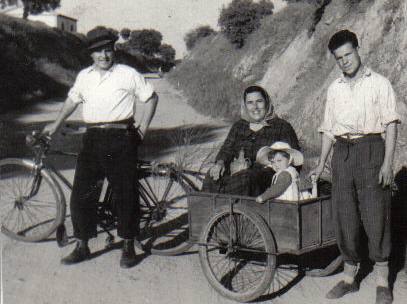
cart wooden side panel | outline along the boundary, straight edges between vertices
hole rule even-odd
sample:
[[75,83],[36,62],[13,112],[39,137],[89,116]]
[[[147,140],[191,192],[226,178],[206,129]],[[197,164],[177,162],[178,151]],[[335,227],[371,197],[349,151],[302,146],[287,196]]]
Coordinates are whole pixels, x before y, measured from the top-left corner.
[[298,254],[335,243],[333,220],[333,216],[331,210],[331,201],[328,196],[296,202],[275,200],[262,204],[256,203],[252,197],[247,197],[232,195],[206,193],[201,192],[190,193],[188,197],[189,220],[190,226],[189,242],[198,242],[201,232],[209,221],[210,217],[214,215],[216,209],[221,206],[242,205],[247,207],[264,218],[272,233],[277,245],[277,252],[284,253]]

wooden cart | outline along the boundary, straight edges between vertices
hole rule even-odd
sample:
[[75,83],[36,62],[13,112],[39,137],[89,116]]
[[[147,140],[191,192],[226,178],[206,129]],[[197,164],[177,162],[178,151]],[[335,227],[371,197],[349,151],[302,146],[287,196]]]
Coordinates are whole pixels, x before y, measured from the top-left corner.
[[[313,276],[327,276],[341,266],[342,261],[336,248],[332,210],[330,197],[326,196],[300,201],[291,201],[271,200],[263,204],[256,203],[253,197],[197,192],[188,194],[189,226],[189,241],[200,246],[199,250],[201,266],[205,275],[212,287],[225,297],[241,302],[251,301],[265,294],[271,295],[281,293],[291,285],[303,273]],[[325,252],[321,250],[319,255],[314,254],[317,258],[311,258],[311,265],[324,267],[312,270],[305,270],[309,253],[330,246],[332,250]]]

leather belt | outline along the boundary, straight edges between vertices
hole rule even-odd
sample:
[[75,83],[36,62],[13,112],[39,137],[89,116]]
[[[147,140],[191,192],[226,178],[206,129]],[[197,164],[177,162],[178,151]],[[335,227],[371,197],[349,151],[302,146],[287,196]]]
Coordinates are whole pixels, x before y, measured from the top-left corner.
[[89,125],[88,128],[95,128],[110,129],[108,128],[115,129],[128,129],[129,127],[129,125],[124,124],[106,123],[107,124],[93,125]]
[[336,141],[341,144],[346,146],[346,154],[344,159],[345,161],[349,158],[350,150],[351,146],[365,142],[380,140],[382,140],[381,134],[379,133],[371,133],[369,134],[365,134],[365,135],[352,138],[347,134],[342,136],[336,136],[334,137],[338,140]]
[[375,138],[381,138],[381,134],[379,133],[360,134],[348,134],[350,133],[339,136],[335,136],[335,140],[336,138],[337,140],[349,143],[355,143],[361,141],[370,139]]
[[123,129],[125,130],[133,128],[134,121],[132,118],[130,119],[120,121],[112,122],[106,122],[92,123],[88,123],[87,126],[88,128],[92,128],[111,129]]

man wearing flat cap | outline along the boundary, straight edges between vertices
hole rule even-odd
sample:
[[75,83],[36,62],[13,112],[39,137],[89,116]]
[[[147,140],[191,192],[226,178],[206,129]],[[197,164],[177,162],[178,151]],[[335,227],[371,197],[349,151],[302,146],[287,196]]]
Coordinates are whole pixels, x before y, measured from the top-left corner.
[[[96,236],[96,205],[99,195],[96,183],[106,177],[113,190],[113,197],[118,219],[117,232],[119,236],[124,239],[120,264],[121,268],[129,268],[136,264],[136,255],[134,247],[134,240],[137,236],[139,229],[139,223],[140,209],[138,205],[137,189],[135,189],[137,148],[145,134],[155,112],[158,97],[153,88],[137,71],[129,66],[115,63],[114,46],[117,37],[107,30],[103,29],[95,29],[86,34],[89,41],[88,49],[93,60],[93,65],[80,71],[73,86],[70,90],[67,98],[55,121],[44,128],[43,133],[54,134],[65,120],[77,107],[81,102],[83,106],[83,119],[87,126],[87,130],[83,138],[83,146],[78,157],[70,203],[70,208],[76,246],[72,253],[62,259],[61,263],[66,265],[75,264],[89,259],[90,255],[88,244],[89,239]],[[136,120],[136,104],[142,115],[138,114]]]
[[356,34],[348,30],[341,30],[331,37],[328,47],[343,75],[332,83],[328,89],[323,122],[319,130],[322,134],[322,149],[318,166],[312,172],[318,179],[322,172],[329,153],[333,146],[333,154],[331,163],[332,171],[332,207],[336,222],[336,238],[344,263],[343,279],[328,292],[327,298],[336,299],[359,290],[359,283],[356,278],[361,260],[360,248],[361,234],[361,226],[365,230],[368,240],[369,258],[375,263],[374,267],[376,276],[376,304],[392,304],[392,295],[389,285],[389,260],[391,249],[390,226],[390,207],[393,161],[397,135],[397,126],[400,121],[396,108],[395,94],[389,80],[365,66],[361,63],[358,40]]

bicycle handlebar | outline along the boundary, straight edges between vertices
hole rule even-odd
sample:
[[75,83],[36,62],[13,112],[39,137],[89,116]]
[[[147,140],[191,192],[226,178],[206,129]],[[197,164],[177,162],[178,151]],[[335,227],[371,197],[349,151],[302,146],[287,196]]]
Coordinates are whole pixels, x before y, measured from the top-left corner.
[[39,146],[44,148],[48,148],[50,146],[51,138],[49,135],[41,133],[42,132],[36,131],[34,131],[30,134],[26,135],[25,141],[27,146],[30,147],[35,147]]

